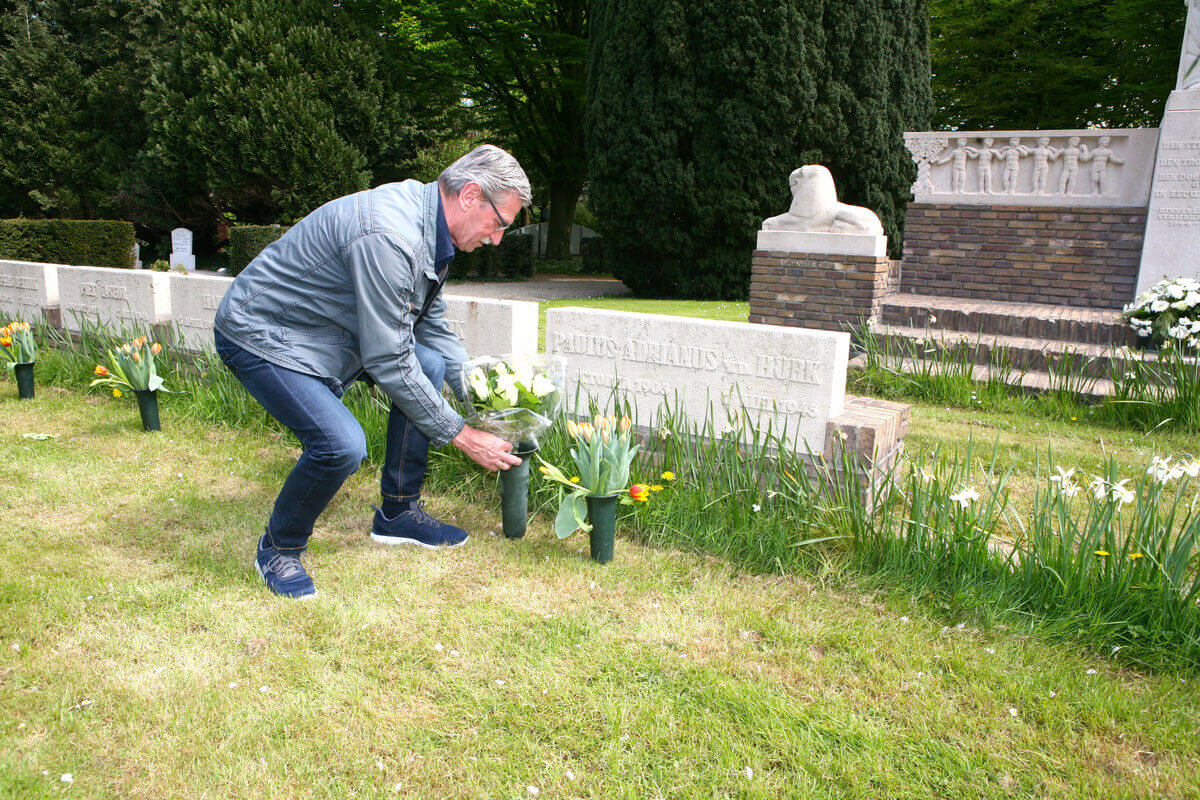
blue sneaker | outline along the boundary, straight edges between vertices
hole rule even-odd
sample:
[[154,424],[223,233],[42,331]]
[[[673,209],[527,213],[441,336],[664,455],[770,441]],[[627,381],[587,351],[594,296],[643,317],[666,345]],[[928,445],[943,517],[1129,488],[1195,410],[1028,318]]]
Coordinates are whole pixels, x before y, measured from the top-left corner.
[[465,543],[469,537],[466,531],[458,527],[441,522],[426,512],[421,501],[414,501],[409,510],[402,512],[393,518],[386,517],[381,509],[377,508],[372,527],[371,539],[376,542],[388,545],[414,544],[430,549],[435,549],[456,547]]
[[295,599],[306,599],[317,596],[315,585],[303,566],[300,555],[296,553],[281,552],[268,544],[265,533],[259,540],[255,562],[256,569],[270,590],[276,594]]

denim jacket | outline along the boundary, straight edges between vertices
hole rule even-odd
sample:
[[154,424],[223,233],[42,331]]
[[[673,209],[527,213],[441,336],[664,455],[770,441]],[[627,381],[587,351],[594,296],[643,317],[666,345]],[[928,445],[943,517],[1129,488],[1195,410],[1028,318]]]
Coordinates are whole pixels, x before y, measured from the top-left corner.
[[272,363],[326,380],[337,394],[365,371],[434,445],[444,445],[464,427],[464,421],[420,369],[414,350],[414,340],[439,352],[447,361],[446,378],[459,398],[465,396],[459,366],[468,356],[445,320],[445,301],[438,295],[420,324],[415,321],[428,293],[438,288],[434,267],[438,186],[407,180],[335,199],[316,209],[258,255],[236,278],[218,308],[214,327],[234,343]]

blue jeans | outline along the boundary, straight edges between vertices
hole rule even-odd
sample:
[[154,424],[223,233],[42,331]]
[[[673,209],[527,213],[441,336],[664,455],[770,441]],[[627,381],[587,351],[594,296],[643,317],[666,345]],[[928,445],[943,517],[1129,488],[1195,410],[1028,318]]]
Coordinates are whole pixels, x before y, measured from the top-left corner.
[[[360,424],[340,400],[344,388],[336,380],[318,378],[278,366],[234,344],[219,332],[214,332],[216,350],[222,361],[266,411],[296,435],[304,451],[282,486],[266,528],[268,543],[282,551],[303,551],[315,522],[347,478],[358,470],[367,453],[366,440]],[[418,500],[426,468],[429,441],[393,403],[389,414],[386,453],[380,482],[383,499],[405,502]],[[416,343],[416,355],[424,373],[436,387],[441,388],[447,363],[439,352]]]

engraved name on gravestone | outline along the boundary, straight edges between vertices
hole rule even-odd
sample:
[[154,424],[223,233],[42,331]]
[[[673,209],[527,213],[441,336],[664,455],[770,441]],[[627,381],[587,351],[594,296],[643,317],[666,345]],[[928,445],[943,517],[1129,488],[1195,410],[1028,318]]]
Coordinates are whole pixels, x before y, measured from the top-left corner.
[[59,302],[56,265],[10,260],[0,260],[0,315],[5,323],[11,319],[18,319],[31,322],[42,319],[44,308],[56,306]]
[[712,402],[719,431],[724,424],[727,410],[744,407],[751,416],[750,423],[764,432],[769,425],[776,436],[786,431],[786,439],[799,451],[823,452],[827,421],[843,410],[850,334],[757,324],[701,320],[600,310],[565,308],[546,311],[546,353],[566,357],[566,396],[572,397],[577,386],[597,400],[606,401],[615,384],[634,406],[640,426],[654,425],[656,411],[666,402],[695,422],[703,422]]
[[489,355],[512,355],[517,361],[527,361],[536,354],[538,334],[538,304],[533,302],[501,300],[454,295],[445,295],[447,321],[451,329],[459,338],[471,358]]
[[218,276],[169,274],[171,319],[175,327],[182,346],[191,350],[213,350],[213,322],[220,303],[233,280],[229,277]]
[[195,259],[193,252],[193,232],[185,228],[176,228],[171,231],[171,242],[172,250],[169,260],[172,267],[180,263],[190,271],[196,270]]
[[1191,0],[1188,5],[1188,13],[1176,87],[1169,95],[1161,125],[1137,288],[1138,294],[1145,291],[1163,278],[1183,276],[1200,279],[1200,66],[1196,63],[1200,56],[1200,2]]
[[168,320],[170,316],[168,273],[114,268],[61,266],[57,268],[62,321],[64,327],[71,332],[80,332],[85,324],[101,323],[123,333],[145,333],[152,324]]

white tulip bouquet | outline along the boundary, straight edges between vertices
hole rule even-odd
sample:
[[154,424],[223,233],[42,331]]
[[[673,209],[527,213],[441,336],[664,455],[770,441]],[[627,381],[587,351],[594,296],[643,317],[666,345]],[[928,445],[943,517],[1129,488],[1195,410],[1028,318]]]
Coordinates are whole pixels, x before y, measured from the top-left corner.
[[480,357],[463,365],[463,377],[472,411],[467,423],[513,443],[524,442],[536,443],[536,438],[552,424],[553,415],[561,404],[564,367],[561,357],[535,363],[507,357]]

